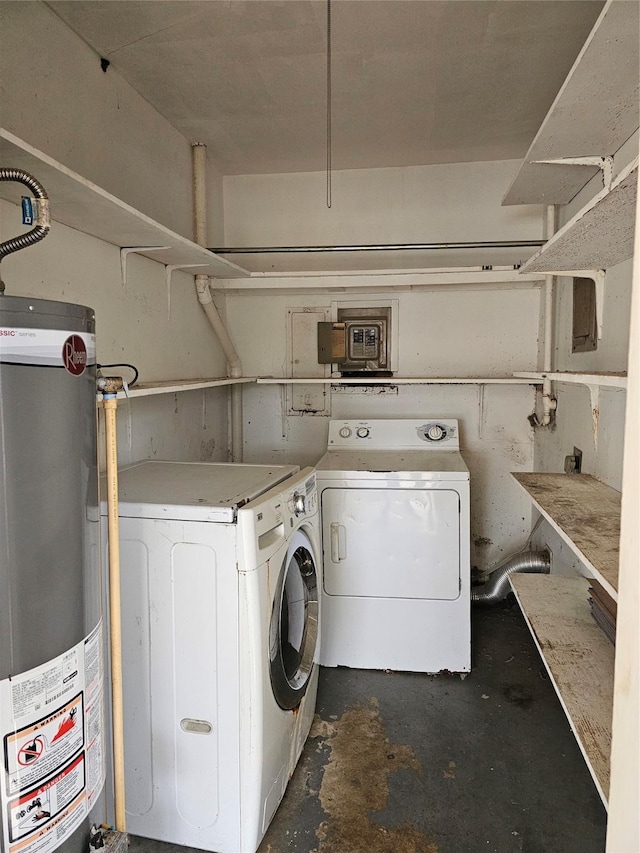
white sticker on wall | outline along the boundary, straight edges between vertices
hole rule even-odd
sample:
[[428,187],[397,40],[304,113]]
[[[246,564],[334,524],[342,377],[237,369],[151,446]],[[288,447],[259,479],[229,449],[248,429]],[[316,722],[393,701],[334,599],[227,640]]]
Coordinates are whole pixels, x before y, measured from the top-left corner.
[[51,853],[79,826],[102,789],[105,778],[104,707],[102,622],[91,635],[60,656],[34,669],[0,682],[0,735],[2,739],[3,779],[0,791],[2,849],[8,853]]

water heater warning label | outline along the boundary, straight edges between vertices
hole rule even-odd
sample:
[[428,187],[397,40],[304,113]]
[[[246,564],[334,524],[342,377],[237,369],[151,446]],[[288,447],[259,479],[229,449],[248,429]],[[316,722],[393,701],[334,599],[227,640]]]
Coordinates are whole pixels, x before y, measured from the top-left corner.
[[0,681],[0,729],[4,777],[0,790],[2,850],[8,853],[51,853],[79,826],[92,806],[104,783],[104,718],[102,628],[100,623],[90,636],[65,653],[41,666],[15,677]]

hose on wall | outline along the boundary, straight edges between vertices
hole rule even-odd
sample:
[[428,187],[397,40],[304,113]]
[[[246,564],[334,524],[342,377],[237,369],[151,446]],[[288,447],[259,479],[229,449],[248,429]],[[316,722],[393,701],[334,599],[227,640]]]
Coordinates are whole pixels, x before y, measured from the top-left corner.
[[[34,227],[28,232],[0,243],[0,261],[8,255],[26,248],[42,240],[48,233],[50,229],[49,200],[45,190],[38,180],[28,173],[20,169],[8,167],[0,167],[0,181],[19,182],[29,188],[37,199],[35,221]],[[0,277],[0,296],[4,291],[4,285]]]
[[548,574],[550,570],[550,554],[546,551],[524,551],[511,557],[500,567],[493,572],[485,584],[471,588],[471,601],[475,604],[493,604],[503,600],[510,591],[509,576],[515,573],[535,573]]
[[[40,204],[38,208],[39,212],[37,224],[27,233],[0,243],[0,261],[6,256],[35,244],[46,236],[50,228],[48,212],[48,204]],[[14,168],[0,168],[0,181],[20,182],[29,188],[40,202],[49,202],[45,189],[35,178],[25,171]]]

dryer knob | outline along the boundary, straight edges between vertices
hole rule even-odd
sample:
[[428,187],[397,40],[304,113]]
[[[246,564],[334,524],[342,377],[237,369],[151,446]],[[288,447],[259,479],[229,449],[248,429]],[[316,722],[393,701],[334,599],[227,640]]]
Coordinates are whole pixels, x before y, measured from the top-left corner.
[[438,441],[443,440],[446,436],[446,430],[442,426],[438,424],[434,424],[428,429],[426,437],[432,441]]
[[306,498],[304,494],[294,494],[294,513],[296,517],[305,513],[306,511]]
[[357,436],[360,438],[365,438],[369,436],[370,432],[369,428],[365,427],[362,427],[357,429]]
[[347,426],[343,426],[339,431],[339,435],[343,438],[347,438],[350,437],[351,433],[351,429]]

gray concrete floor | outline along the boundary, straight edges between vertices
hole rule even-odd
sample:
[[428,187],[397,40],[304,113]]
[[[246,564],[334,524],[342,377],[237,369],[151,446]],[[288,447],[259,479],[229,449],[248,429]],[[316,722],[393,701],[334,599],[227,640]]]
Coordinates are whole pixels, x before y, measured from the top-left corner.
[[[505,604],[473,613],[473,672],[465,678],[343,669],[322,669],[315,725],[282,803],[258,853],[576,853],[602,853],[605,846],[605,812],[559,702],[517,606],[509,599]],[[130,853],[189,853],[185,848],[133,838]]]

